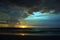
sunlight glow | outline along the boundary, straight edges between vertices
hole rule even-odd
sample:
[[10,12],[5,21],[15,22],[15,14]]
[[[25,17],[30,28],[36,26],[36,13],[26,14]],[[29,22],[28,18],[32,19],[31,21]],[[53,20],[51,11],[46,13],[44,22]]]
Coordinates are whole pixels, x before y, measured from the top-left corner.
[[23,33],[19,34],[22,36],[25,36],[25,34]]
[[21,25],[23,26],[19,26],[19,28],[26,28],[28,26]]

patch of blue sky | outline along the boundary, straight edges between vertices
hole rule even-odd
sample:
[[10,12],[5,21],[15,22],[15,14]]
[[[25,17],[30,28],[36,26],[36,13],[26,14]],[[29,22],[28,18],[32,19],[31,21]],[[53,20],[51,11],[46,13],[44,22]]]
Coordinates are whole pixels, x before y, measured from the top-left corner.
[[[26,22],[28,23],[28,25],[34,25],[34,26],[48,26],[48,27],[59,27],[60,26],[60,14],[56,14],[55,16],[54,14],[47,14],[47,13],[42,14],[42,13],[36,12],[36,13],[33,13],[33,15],[28,16],[27,18],[25,18]],[[37,14],[36,14],[37,13]]]

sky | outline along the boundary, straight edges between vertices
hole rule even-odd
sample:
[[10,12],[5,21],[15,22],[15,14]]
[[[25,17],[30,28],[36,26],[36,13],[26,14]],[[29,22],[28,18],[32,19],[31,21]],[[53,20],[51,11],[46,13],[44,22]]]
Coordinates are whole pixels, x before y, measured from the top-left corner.
[[[27,25],[32,26],[40,26],[50,28],[60,28],[60,14],[55,15],[53,14],[49,14],[45,13],[43,14],[39,12],[33,12],[34,15],[31,15],[24,19],[24,23],[25,21]],[[36,15],[36,13],[37,13],[37,14]],[[40,13],[40,14],[39,15],[39,13]]]
[[[41,0],[0,0],[0,2],[3,2],[7,4],[16,4],[20,6],[21,5],[30,6],[38,4],[42,3],[41,2]],[[59,3],[59,0],[45,0],[46,4],[49,2],[50,4],[53,3]]]
[[[38,4],[38,6],[41,2],[41,0],[0,0],[0,12],[2,12],[3,14],[7,14],[13,18],[18,19],[19,18],[21,13],[20,14],[21,11],[20,6],[24,5],[24,7],[28,6],[26,7],[32,6]],[[59,9],[60,11],[60,5],[58,4],[60,4],[59,0],[48,0],[50,1],[46,0],[45,6],[49,6],[49,8],[54,5],[55,7],[56,5],[55,9]],[[48,3],[48,4],[47,5],[47,3]],[[1,14],[2,13],[0,13],[0,14]],[[0,17],[1,17],[1,16],[0,15]],[[5,17],[5,16],[4,15],[4,17]],[[6,19],[7,19],[7,18],[6,17]]]

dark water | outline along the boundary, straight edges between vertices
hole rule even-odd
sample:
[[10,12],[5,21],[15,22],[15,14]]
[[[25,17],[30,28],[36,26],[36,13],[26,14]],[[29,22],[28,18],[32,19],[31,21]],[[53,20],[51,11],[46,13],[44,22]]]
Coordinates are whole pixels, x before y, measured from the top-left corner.
[[0,28],[0,34],[5,35],[15,35],[26,36],[26,35],[31,36],[50,36],[59,35],[60,37],[60,28],[24,28],[26,29],[18,28]]
[[60,37],[60,28],[24,28],[26,29],[18,28],[0,28],[0,39],[5,40],[16,40],[25,39],[29,39],[27,38],[32,39],[33,38],[34,39],[38,39],[39,38],[41,40],[42,39],[43,40],[48,39],[46,40],[53,39],[59,39]]

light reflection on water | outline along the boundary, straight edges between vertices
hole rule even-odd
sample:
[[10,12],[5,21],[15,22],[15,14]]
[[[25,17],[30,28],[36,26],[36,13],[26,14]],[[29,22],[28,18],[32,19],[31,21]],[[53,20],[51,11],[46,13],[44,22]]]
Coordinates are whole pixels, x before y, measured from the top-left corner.
[[56,36],[54,35],[60,36],[60,34],[48,33],[40,34],[42,33],[0,33],[2,35],[12,35],[23,36]]
[[25,33],[0,33],[0,35],[13,35],[22,36],[26,36],[31,34]]

